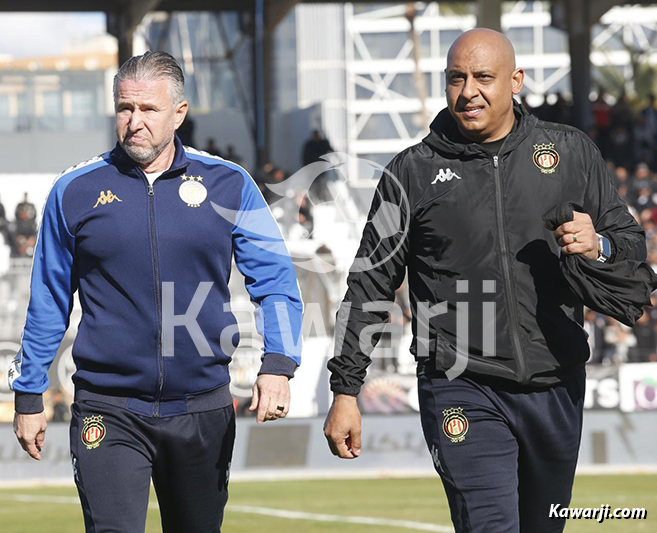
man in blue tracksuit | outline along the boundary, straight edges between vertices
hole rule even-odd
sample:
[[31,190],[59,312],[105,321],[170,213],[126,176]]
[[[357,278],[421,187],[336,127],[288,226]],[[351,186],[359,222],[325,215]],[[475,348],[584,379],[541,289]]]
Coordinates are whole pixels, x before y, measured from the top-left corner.
[[216,533],[222,524],[234,435],[234,415],[229,387],[228,365],[238,340],[236,320],[230,311],[228,283],[233,256],[256,308],[256,325],[264,340],[264,354],[251,405],[260,422],[285,417],[289,408],[289,383],[300,360],[301,300],[293,265],[276,224],[251,176],[237,165],[183,146],[174,133],[184,120],[188,105],[183,99],[183,73],[175,60],[159,51],[132,58],[121,67],[114,83],[118,144],[114,150],[63,172],[57,179],[46,202],[34,258],[30,300],[21,347],[8,374],[15,396],[15,432],[25,451],[38,460],[47,425],[41,396],[48,386],[47,372],[68,325],[74,292],[78,290],[83,313],[72,353],[77,367],[70,437],[73,468],[88,532],[131,532],[144,531],[151,477],[158,495],[164,532]]

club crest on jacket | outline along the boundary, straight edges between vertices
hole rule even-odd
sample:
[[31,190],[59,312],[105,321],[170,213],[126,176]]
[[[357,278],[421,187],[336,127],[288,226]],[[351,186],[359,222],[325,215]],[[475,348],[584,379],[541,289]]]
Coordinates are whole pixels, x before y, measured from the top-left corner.
[[179,197],[186,203],[188,207],[200,207],[200,205],[207,197],[207,188],[202,184],[203,178],[202,176],[188,176],[183,174],[181,177],[183,181],[179,189]]
[[533,160],[536,166],[540,169],[542,173],[549,174],[554,173],[557,166],[558,166],[560,159],[558,152],[554,148],[554,143],[545,143],[543,144],[535,144],[534,149]]

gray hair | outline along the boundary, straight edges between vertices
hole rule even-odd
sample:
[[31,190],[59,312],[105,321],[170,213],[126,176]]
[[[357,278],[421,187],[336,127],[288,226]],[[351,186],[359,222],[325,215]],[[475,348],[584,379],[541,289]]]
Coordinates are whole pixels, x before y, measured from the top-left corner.
[[184,76],[180,66],[173,56],[163,51],[157,51],[155,52],[147,52],[140,56],[135,56],[126,61],[120,68],[114,79],[113,86],[113,92],[114,100],[116,103],[118,92],[118,86],[120,82],[127,80],[136,81],[165,79],[168,82],[169,94],[174,106],[184,100]]

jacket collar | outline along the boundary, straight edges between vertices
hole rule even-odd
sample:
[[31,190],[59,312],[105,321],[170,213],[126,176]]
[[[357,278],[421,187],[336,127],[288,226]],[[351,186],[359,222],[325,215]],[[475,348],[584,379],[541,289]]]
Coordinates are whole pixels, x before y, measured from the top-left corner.
[[[130,158],[117,141],[115,148],[110,153],[111,160],[121,171],[129,175],[141,177],[144,173],[136,162]],[[177,175],[181,170],[184,171],[191,162],[187,157],[183,146],[178,136],[174,136],[174,140],[175,152],[174,159],[170,167],[161,176],[165,177],[171,173]]]
[[[446,107],[436,117],[430,125],[430,133],[422,141],[436,151],[452,155],[478,156],[487,155],[476,142],[463,143],[453,140],[462,136],[454,134],[458,132],[456,122]],[[532,115],[520,104],[514,100],[513,105],[513,110],[518,124],[516,129],[508,136],[503,145],[500,155],[512,150],[532,132],[537,122],[536,117]]]

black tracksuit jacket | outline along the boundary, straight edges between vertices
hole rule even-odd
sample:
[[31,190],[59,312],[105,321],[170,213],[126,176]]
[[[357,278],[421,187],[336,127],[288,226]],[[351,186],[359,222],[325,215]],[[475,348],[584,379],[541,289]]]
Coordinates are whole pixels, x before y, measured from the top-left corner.
[[[514,104],[517,126],[494,157],[475,143],[460,143],[455,121],[445,109],[432,122],[430,134],[421,142],[396,155],[379,182],[354,265],[348,279],[348,290],[338,313],[335,355],[329,362],[333,392],[357,396],[364,379],[372,351],[389,316],[385,306],[372,307],[368,302],[391,302],[407,271],[414,330],[411,351],[419,362],[418,372],[444,374],[457,362],[457,309],[467,309],[467,319],[458,321],[460,334],[467,339],[467,366],[461,376],[523,389],[543,389],[581,374],[590,352],[582,325],[582,306],[568,287],[559,269],[559,247],[553,232],[546,229],[541,216],[561,201],[580,204],[591,217],[596,230],[611,240],[613,261],[646,259],[645,235],[618,195],[601,154],[586,135],[572,127],[537,120],[520,105]],[[395,213],[384,201],[399,207],[401,230],[392,236],[378,212]],[[446,301],[444,312],[426,319],[424,309]],[[466,293],[462,282],[457,289],[458,280],[468,280]],[[361,267],[369,260],[373,268]]]

